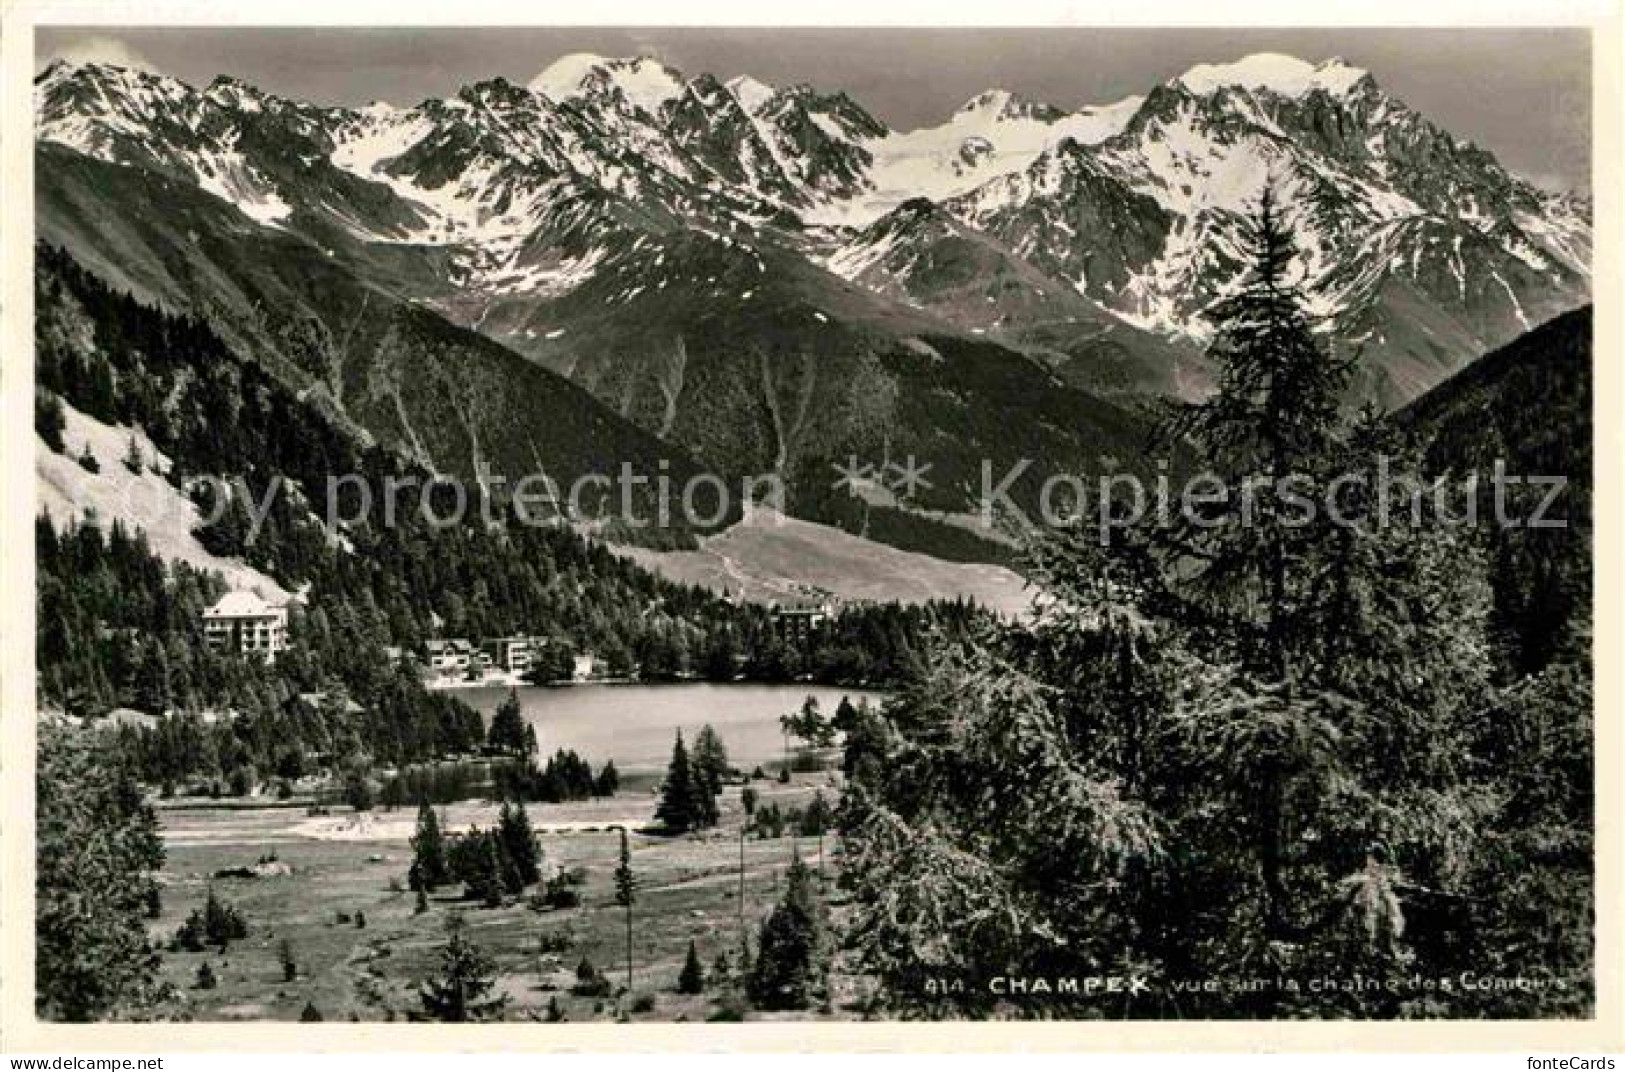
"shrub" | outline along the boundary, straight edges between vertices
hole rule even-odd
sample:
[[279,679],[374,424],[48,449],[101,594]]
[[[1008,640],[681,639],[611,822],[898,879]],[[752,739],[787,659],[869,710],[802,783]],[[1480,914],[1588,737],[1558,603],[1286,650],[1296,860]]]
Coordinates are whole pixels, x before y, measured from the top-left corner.
[[730,989],[720,999],[715,1010],[707,1018],[707,1022],[718,1022],[737,1023],[746,1021],[749,1006],[742,994],[736,989]]
[[192,910],[176,933],[175,944],[181,949],[191,952],[199,952],[206,946],[224,946],[232,940],[247,938],[248,926],[245,919],[234,906],[219,899],[210,887],[203,910]]
[[537,953],[542,954],[561,954],[568,951],[574,945],[574,937],[572,929],[568,926],[550,928],[540,932],[537,938]]
[[546,881],[544,895],[544,904],[551,909],[570,909],[580,906],[581,898],[577,883],[572,883],[567,875],[561,875]]
[[210,990],[217,988],[218,983],[216,975],[210,964],[206,960],[197,969],[195,979],[195,989]]
[[584,957],[578,965],[576,973],[577,980],[571,991],[579,996],[600,998],[609,995],[611,988],[609,980],[598,971],[588,958]]

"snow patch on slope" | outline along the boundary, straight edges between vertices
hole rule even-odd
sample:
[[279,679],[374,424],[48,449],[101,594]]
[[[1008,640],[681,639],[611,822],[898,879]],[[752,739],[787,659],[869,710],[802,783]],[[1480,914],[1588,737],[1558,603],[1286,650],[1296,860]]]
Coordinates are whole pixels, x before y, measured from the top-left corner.
[[1138,95],[1108,105],[1087,107],[1055,118],[1045,118],[1019,106],[1020,102],[1005,90],[990,90],[970,100],[943,125],[893,134],[868,144],[875,161],[867,176],[874,190],[850,201],[808,214],[814,223],[860,226],[874,221],[910,198],[923,197],[938,201],[963,194],[994,179],[1024,170],[1046,151],[1069,139],[1088,145],[1098,144],[1122,131],[1144,101]]
[[[170,471],[172,461],[156,448],[141,429],[107,425],[64,404],[64,454],[57,454],[36,437],[37,506],[60,528],[73,521],[91,518],[103,529],[119,520],[131,531],[145,532],[153,552],[165,560],[184,562],[196,568],[220,573],[233,588],[251,589],[272,602],[285,602],[290,596],[275,580],[235,559],[222,558],[205,550],[192,532],[201,520],[195,505],[162,475]],[[133,438],[146,463],[141,474],[132,473],[123,463]],[[76,461],[87,446],[97,462],[100,472],[90,473]]]

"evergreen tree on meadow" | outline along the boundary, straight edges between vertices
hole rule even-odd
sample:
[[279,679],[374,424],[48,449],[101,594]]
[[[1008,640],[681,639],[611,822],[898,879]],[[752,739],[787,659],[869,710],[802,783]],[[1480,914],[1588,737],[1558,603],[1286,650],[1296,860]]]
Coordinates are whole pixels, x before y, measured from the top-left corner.
[[619,830],[620,840],[618,864],[613,876],[616,903],[624,909],[626,949],[626,984],[629,994],[632,988],[633,968],[633,907],[636,901],[637,881],[632,869],[628,833],[624,827]]
[[466,937],[462,918],[455,914],[447,922],[447,940],[440,953],[440,966],[437,974],[424,982],[420,991],[420,999],[427,1015],[437,1021],[451,1023],[475,1022],[492,1019],[500,1015],[507,1003],[507,996],[492,993],[495,989],[495,965],[488,956]]
[[692,752],[694,765],[703,778],[707,792],[713,796],[719,794],[730,767],[726,748],[719,734],[710,724],[705,724],[696,736]]
[[708,796],[705,786],[696,777],[695,768],[679,729],[661,791],[661,797],[656,813],[656,819],[671,833],[683,833],[702,827],[705,810],[702,798]]
[[431,892],[451,879],[443,835],[438,816],[426,800],[419,808],[416,830],[411,840],[411,844],[414,854],[413,871],[418,888],[426,892]]
[[811,872],[797,856],[789,867],[785,894],[763,923],[758,936],[757,951],[747,979],[746,989],[751,1002],[759,1008],[773,1010],[805,1009],[810,1005],[822,975],[825,936],[821,908],[816,896]]
[[505,802],[501,808],[496,835],[500,838],[507,857],[511,860],[520,888],[533,884],[540,879],[540,852],[529,816],[522,802],[515,806]]
[[284,982],[292,982],[296,980],[298,975],[297,961],[291,943],[287,938],[282,938],[278,945],[278,957],[283,973]]
[[705,973],[698,954],[695,942],[690,940],[684,964],[679,977],[677,989],[680,994],[698,994],[703,992],[705,985]]
[[595,779],[593,787],[593,795],[597,797],[613,797],[618,790],[620,780],[618,771],[614,764],[613,760],[607,760]]
[[493,830],[483,835],[482,863],[473,892],[485,906],[493,908],[501,905],[504,895],[517,892],[518,873],[497,831]]

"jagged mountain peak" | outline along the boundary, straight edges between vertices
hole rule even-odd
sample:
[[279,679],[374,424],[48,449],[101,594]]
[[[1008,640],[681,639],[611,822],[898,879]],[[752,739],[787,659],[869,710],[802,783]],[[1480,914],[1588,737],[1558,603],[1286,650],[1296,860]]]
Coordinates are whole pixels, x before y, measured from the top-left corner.
[[582,96],[595,96],[617,90],[633,105],[652,115],[657,115],[666,102],[682,94],[686,84],[681,72],[651,57],[643,56],[608,58],[590,53],[575,53],[560,58],[531,80],[528,88],[558,103]]
[[53,61],[35,77],[34,84],[36,94],[46,94],[79,86],[96,89],[114,96],[137,96],[158,92],[167,97],[192,92],[192,88],[178,79],[158,71],[98,60],[78,61],[60,58]]
[[1263,52],[1252,54],[1228,64],[1198,64],[1170,81],[1201,96],[1229,88],[1269,91],[1283,96],[1296,97],[1318,90],[1340,96],[1371,80],[1369,71],[1349,65],[1339,57],[1332,57],[1317,65],[1286,54]]
[[747,112],[755,112],[775,94],[776,88],[749,75],[739,75],[727,81],[726,86]]

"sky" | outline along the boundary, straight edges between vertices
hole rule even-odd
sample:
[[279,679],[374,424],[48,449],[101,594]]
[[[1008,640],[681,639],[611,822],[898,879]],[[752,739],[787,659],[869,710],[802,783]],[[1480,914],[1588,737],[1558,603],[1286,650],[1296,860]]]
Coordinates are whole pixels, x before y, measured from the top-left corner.
[[707,71],[723,79],[746,73],[771,84],[806,82],[827,90],[842,89],[895,130],[940,124],[962,103],[987,88],[1001,88],[1067,108],[1110,102],[1142,93],[1198,63],[1222,63],[1259,51],[1284,52],[1315,63],[1335,55],[1370,71],[1384,88],[1447,129],[1488,149],[1513,170],[1548,188],[1590,191],[1591,49],[1588,31],[1569,29],[1017,29],[603,29],[502,27],[481,29],[320,29],[40,28],[35,45],[41,66],[54,56],[102,59],[155,69],[198,85],[226,73],[283,96],[325,104],[360,105],[379,99],[407,106],[498,75],[523,84],[564,54],[654,55],[691,76]]

